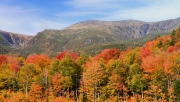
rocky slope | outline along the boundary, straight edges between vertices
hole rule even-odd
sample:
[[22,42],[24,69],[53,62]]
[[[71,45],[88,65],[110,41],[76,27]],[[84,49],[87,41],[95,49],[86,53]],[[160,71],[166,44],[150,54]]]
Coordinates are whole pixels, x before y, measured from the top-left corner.
[[20,34],[12,33],[10,32],[0,31],[0,44],[5,46],[14,47],[19,47],[17,48],[22,47],[30,40],[31,36],[24,35]]
[[109,33],[110,34],[115,34],[115,35],[119,34],[128,35],[128,34],[132,36],[129,37],[133,38],[134,36],[134,38],[138,37],[151,33],[168,32],[173,31],[171,30],[175,29],[180,26],[180,18],[175,18],[177,19],[172,19],[163,21],[153,22],[146,22],[134,20],[115,21],[101,21],[91,20],[78,23],[64,29],[71,29],[75,30],[82,29],[97,29],[101,31],[105,31]]
[[180,25],[180,18],[176,18],[178,19],[172,19],[163,21],[153,22],[146,22],[134,20],[116,21],[103,21],[91,20],[78,23],[61,30],[45,30],[42,32],[40,32],[34,37],[26,44],[26,51],[29,51],[39,53],[44,53],[42,52],[49,53],[55,53],[66,49],[69,50],[77,50],[84,47],[111,42],[115,42],[125,40],[127,39],[138,38],[148,34],[162,34],[169,33],[174,29],[178,28]]

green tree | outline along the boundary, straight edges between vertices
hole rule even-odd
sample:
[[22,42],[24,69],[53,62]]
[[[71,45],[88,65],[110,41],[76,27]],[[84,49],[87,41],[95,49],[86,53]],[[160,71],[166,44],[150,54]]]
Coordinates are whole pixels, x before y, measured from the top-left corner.
[[140,92],[142,96],[142,99],[144,97],[143,94],[143,89],[146,88],[146,80],[143,76],[143,72],[141,68],[140,70],[140,66],[136,63],[132,65],[131,64],[128,75],[127,82],[128,87],[133,94],[134,97],[134,92],[139,93]]
[[76,62],[81,66],[81,65],[85,64],[88,58],[88,55],[85,53],[81,53],[79,58],[78,58]]
[[77,94],[78,90],[80,81],[82,73],[82,69],[81,68],[72,58],[69,54],[66,54],[64,58],[60,61],[59,68],[60,75],[62,76],[61,85],[64,90],[68,92],[75,91],[76,93],[76,99],[78,96],[78,92]]
[[152,91],[154,91],[153,94],[152,98],[154,95],[155,100],[158,100],[159,97],[166,98],[162,96],[164,95],[163,94],[167,92],[166,88],[167,90],[166,86],[167,88],[166,81],[166,77],[164,72],[163,69],[159,68],[160,69],[157,69],[152,73],[151,78],[150,85],[154,87],[156,87],[155,90]]
[[129,66],[135,63],[136,63],[140,64],[142,61],[142,60],[140,56],[139,48],[136,48],[126,54],[124,60],[123,58],[123,62],[126,67],[131,67]]
[[12,77],[10,73],[9,66],[6,64],[2,65],[0,67],[0,90],[6,90],[11,89],[11,85],[12,81],[11,79]]
[[29,95],[28,94],[31,83],[35,81],[34,78],[37,74],[36,70],[34,68],[33,64],[27,64],[23,66],[18,74],[19,74],[18,77],[19,75],[18,79],[19,85],[24,87],[23,88],[23,89],[25,93],[25,96]]
[[174,31],[173,29],[171,36],[172,37],[174,37],[176,33],[175,29]]
[[53,61],[52,62],[50,66],[50,72],[49,72],[51,76],[55,76],[53,75],[58,74],[60,73],[59,64],[60,66],[60,60],[56,59]]
[[180,101],[180,79],[176,80],[175,81],[174,88],[174,92],[176,96],[176,101]]

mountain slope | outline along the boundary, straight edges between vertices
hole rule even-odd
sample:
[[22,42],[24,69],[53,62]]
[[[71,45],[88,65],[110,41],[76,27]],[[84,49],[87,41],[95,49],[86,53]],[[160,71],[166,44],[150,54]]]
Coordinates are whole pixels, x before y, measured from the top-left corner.
[[0,54],[6,54],[10,52],[12,53],[12,52],[16,51],[16,53],[20,51],[20,48],[23,48],[26,43],[30,40],[31,36],[30,36],[19,34],[9,32],[1,31],[0,29]]
[[5,46],[18,47],[22,47],[29,41],[31,37],[29,36],[19,34],[7,32],[3,31],[0,31],[0,44]]
[[42,52],[49,53],[56,53],[65,50],[65,49],[70,50],[78,50],[85,47],[95,45],[112,42],[114,42],[135,38],[139,38],[145,35],[150,34],[165,34],[169,33],[174,29],[175,29],[180,26],[180,18],[176,18],[178,19],[174,19],[156,22],[146,22],[134,20],[116,21],[103,21],[91,20],[78,23],[64,29],[60,30],[45,30],[42,32],[40,32],[27,43],[26,46],[25,50],[28,51],[39,53],[44,53]]

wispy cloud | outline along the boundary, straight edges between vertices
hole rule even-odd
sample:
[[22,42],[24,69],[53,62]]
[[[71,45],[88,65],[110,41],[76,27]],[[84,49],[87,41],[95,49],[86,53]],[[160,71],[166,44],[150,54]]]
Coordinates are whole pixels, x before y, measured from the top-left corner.
[[7,18],[9,17],[2,17],[1,15],[0,20],[0,29],[2,29],[6,31],[14,32],[23,34],[32,35],[36,35],[37,33],[38,32],[43,31],[45,29],[61,29],[69,25],[69,24],[64,23],[60,23],[56,21],[45,19],[44,19],[37,17],[27,17],[21,18],[23,17],[17,18],[11,17]]
[[3,5],[4,6],[0,6],[0,29],[3,30],[13,32],[24,34],[30,35],[34,35],[41,31],[45,29],[61,29],[67,26],[69,25],[64,23],[59,23],[58,20],[49,19],[41,17],[40,13],[39,15],[40,10],[35,8],[36,9],[25,9],[17,6],[13,6]]
[[149,3],[149,5],[143,7],[133,8],[122,10],[117,10],[111,13],[112,14],[108,16],[101,19],[108,20],[117,20],[132,19],[148,21],[156,21],[170,19],[175,18],[180,16],[180,11],[179,13],[180,6],[176,4],[180,4],[180,1],[178,0],[173,0],[175,1],[169,0],[160,0],[158,1],[154,1],[153,3]]
[[113,10],[117,8],[119,9],[124,7],[122,5],[118,5],[118,2],[121,1],[123,2],[127,0],[70,0],[68,1],[63,2],[64,6],[65,4],[69,10],[67,11],[62,11],[56,14],[56,16],[57,16],[63,19],[72,20],[72,22],[77,23],[79,21],[95,19],[97,20],[99,19],[100,21],[100,18],[105,16],[109,15],[110,12],[115,11]]
[[78,8],[78,10],[88,10],[103,11],[119,10],[120,10],[132,8],[136,8],[146,6],[154,2],[156,0],[72,0],[64,2],[65,4],[75,8]]
[[[156,21],[163,20],[180,17],[180,11],[179,13],[180,8],[179,3],[180,5],[180,0],[66,0],[58,1],[60,0],[48,1],[39,0],[37,1],[29,0],[23,2],[23,4],[18,3],[14,2],[17,0],[0,0],[0,30],[2,30],[20,33],[27,34],[35,35],[36,33],[41,31],[45,29],[61,29],[70,25],[71,24],[86,20],[103,20],[110,21],[123,20],[132,19],[146,21]],[[57,1],[59,3],[53,3]]]
[[110,1],[108,0],[69,0],[71,1],[66,1],[65,4],[71,5],[78,8],[82,7],[86,7],[94,5],[93,6],[104,4],[105,4]]
[[15,1],[16,0],[1,0],[1,2],[11,3]]
[[102,16],[107,15],[106,12],[102,12],[94,11],[95,12],[91,11],[93,12],[85,11],[71,11],[69,12],[63,12],[56,14],[55,15],[61,18],[66,18],[70,17],[68,18],[78,17],[76,18],[81,17],[89,17],[93,16],[94,18],[95,14],[97,19],[98,17],[96,16]]
[[19,7],[15,6],[12,7],[12,6],[1,5],[0,3],[0,13],[29,13],[38,11],[40,9],[23,9]]
[[67,16],[65,17],[70,16],[85,16],[90,15],[99,14],[96,12],[90,12],[86,11],[88,12],[82,11],[77,12],[79,11],[72,11],[70,12],[63,12],[59,14],[56,15],[61,16]]
[[70,1],[66,1],[65,4],[70,5],[70,6],[75,8],[79,10],[93,10],[98,11],[112,9],[117,7],[121,8],[122,5],[120,5],[116,4],[120,1],[122,1],[122,2],[126,0],[72,0]]
[[[155,21],[162,20],[179,17],[180,15],[180,11],[179,13],[180,6],[177,4],[180,4],[180,1],[178,0],[72,0],[64,3],[67,3],[65,4],[72,6],[70,7],[76,8],[76,11],[72,11],[68,14],[71,14],[71,16],[83,15],[85,11],[86,15],[94,15],[94,18],[104,20],[110,20],[108,21],[116,20],[120,20],[133,19],[147,21]],[[102,15],[104,16],[99,16]]]

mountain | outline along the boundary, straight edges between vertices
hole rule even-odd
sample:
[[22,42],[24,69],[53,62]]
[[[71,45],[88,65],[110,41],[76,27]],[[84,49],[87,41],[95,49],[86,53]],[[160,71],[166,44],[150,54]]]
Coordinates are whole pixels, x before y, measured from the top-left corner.
[[14,47],[22,47],[30,40],[31,36],[24,35],[15,33],[8,32],[2,31],[0,29],[0,44],[2,45]]
[[30,40],[31,36],[24,35],[15,33],[8,32],[2,31],[0,29],[0,44],[2,45],[14,47],[22,47]]
[[[168,32],[170,32],[174,29],[175,29],[180,26],[180,18],[176,18],[178,19],[172,19],[163,21],[153,22],[146,22],[134,20],[115,21],[100,21],[92,20],[78,23],[64,29],[71,29],[75,30],[82,29],[95,29],[100,31],[104,31],[108,33],[113,35],[117,35],[119,38],[119,35],[121,35],[125,37],[132,38],[137,38],[150,33]],[[131,36],[128,36],[129,35]]]
[[11,50],[15,48],[16,49],[18,49],[24,47],[25,44],[30,40],[31,36],[24,35],[20,34],[14,33],[3,31],[0,30],[0,54],[4,54],[10,52],[11,52]]
[[71,50],[73,51],[85,48],[85,47],[95,45],[100,45],[106,43],[123,41],[129,39],[139,38],[145,35],[152,34],[156,35],[167,34],[171,32],[174,29],[178,28],[180,25],[180,18],[175,18],[177,19],[172,19],[163,21],[153,22],[146,22],[134,20],[114,21],[106,21],[90,20],[78,23],[68,27],[61,30],[49,30],[47,29],[41,32],[40,32],[35,36],[26,44],[25,49],[27,51],[39,53],[48,53],[48,54],[52,53],[56,53],[65,50]]

